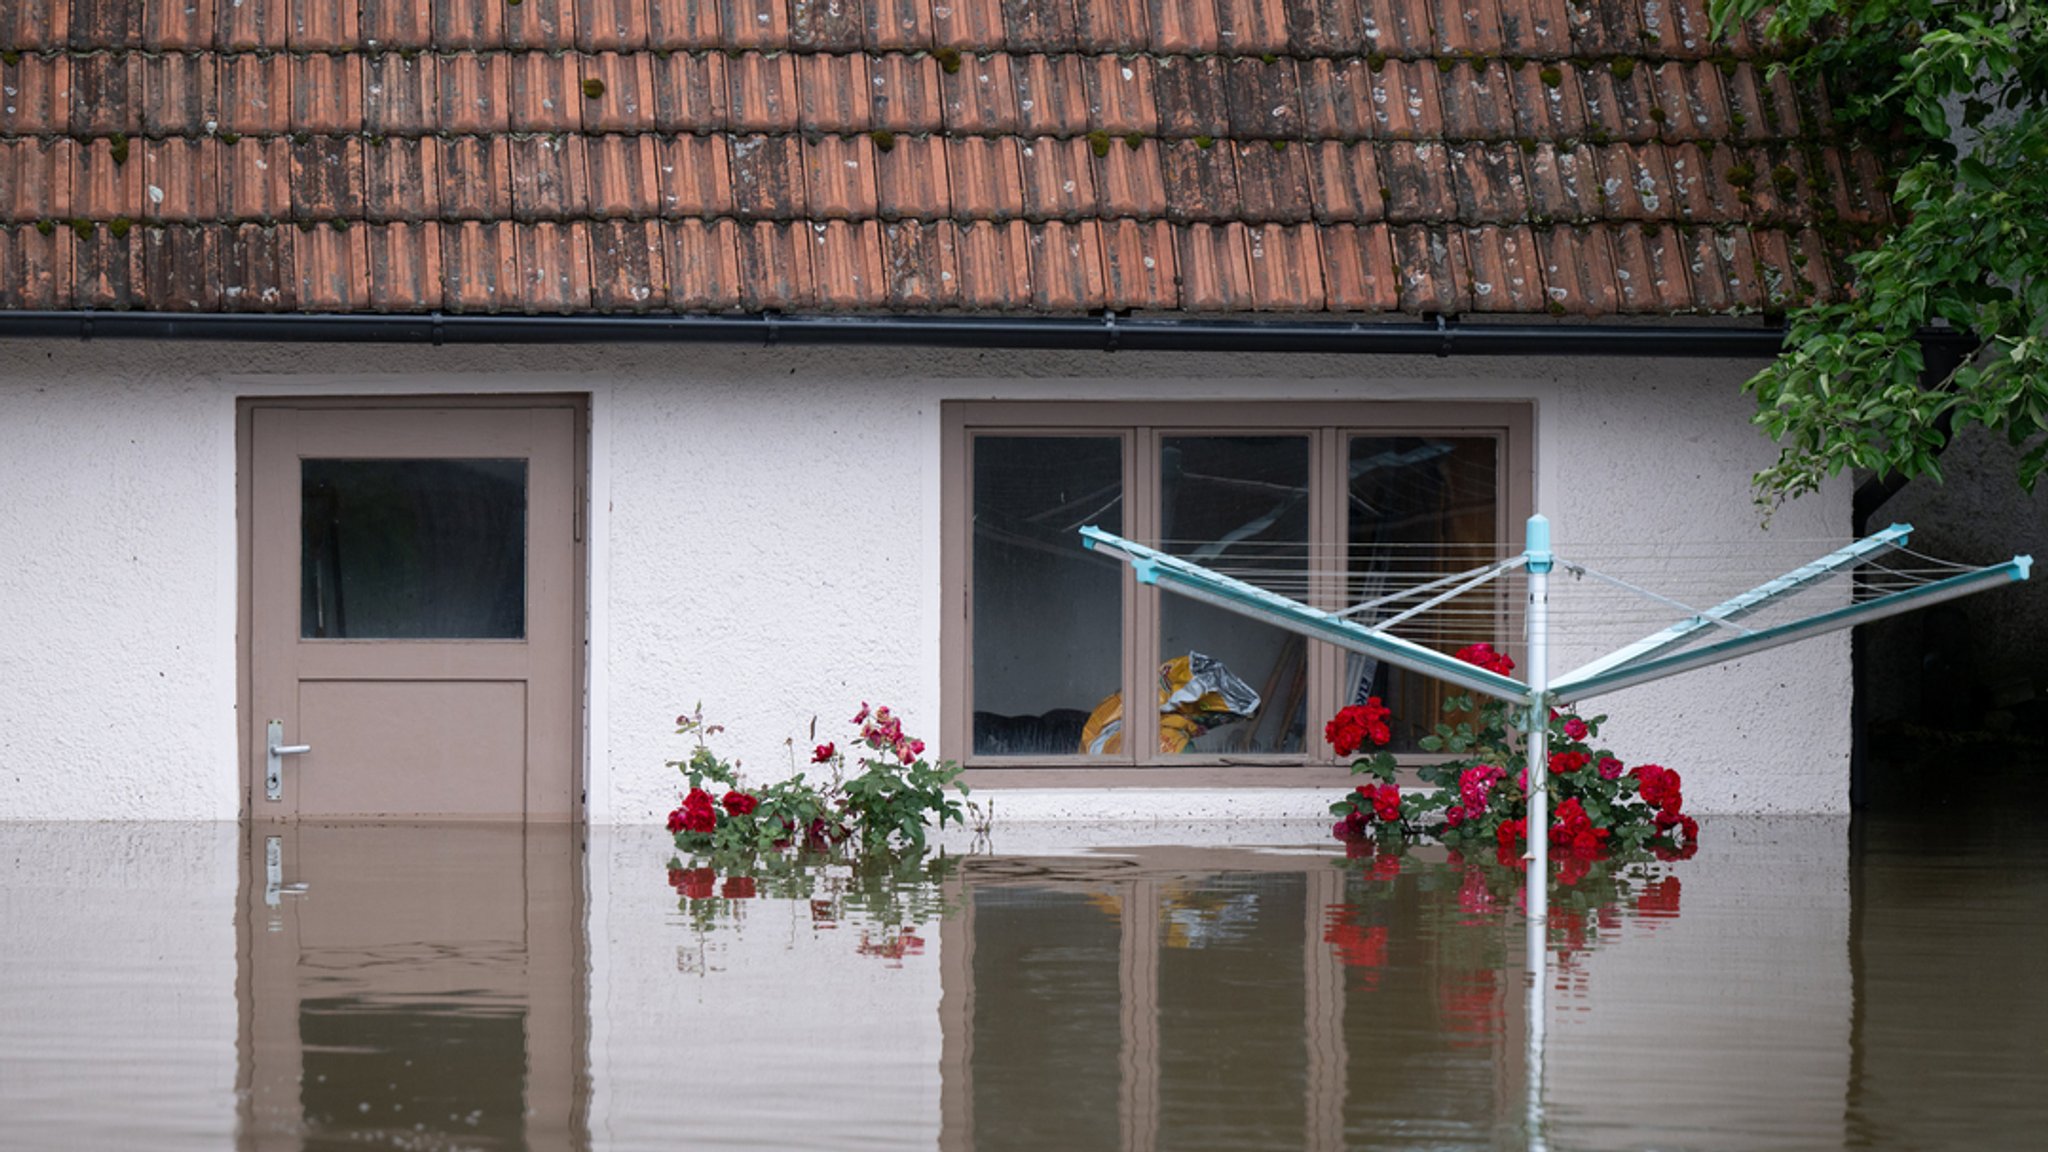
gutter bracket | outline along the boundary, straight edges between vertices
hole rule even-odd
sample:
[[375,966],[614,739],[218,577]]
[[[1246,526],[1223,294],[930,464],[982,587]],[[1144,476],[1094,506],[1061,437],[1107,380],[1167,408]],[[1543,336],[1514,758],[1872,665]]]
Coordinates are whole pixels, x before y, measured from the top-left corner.
[[1438,358],[1449,358],[1452,354],[1453,335],[1451,329],[1444,316],[1439,313],[1434,315],[1435,326],[1439,341],[1439,345],[1437,354]]
[[431,326],[431,344],[435,347],[441,347],[444,343],[444,314],[437,310],[430,314]]
[[1116,314],[1114,310],[1105,310],[1104,314],[1105,336],[1104,350],[1113,353],[1120,350],[1121,333],[1118,327]]

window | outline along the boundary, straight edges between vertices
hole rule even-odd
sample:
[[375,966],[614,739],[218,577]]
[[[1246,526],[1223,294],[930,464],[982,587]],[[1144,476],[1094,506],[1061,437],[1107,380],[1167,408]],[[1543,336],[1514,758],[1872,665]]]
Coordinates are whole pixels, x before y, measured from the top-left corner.
[[[946,753],[979,768],[1067,767],[1100,770],[1333,766],[1320,724],[1344,702],[1378,694],[1397,710],[1397,747],[1409,747],[1433,723],[1441,689],[1428,680],[1193,600],[1134,584],[1121,563],[1082,549],[1077,529],[1090,524],[1238,574],[1303,601],[1331,608],[1350,606],[1417,570],[1456,572],[1496,556],[1529,511],[1530,409],[1513,404],[1281,403],[1155,404],[953,403],[946,406]],[[1465,635],[1477,629],[1501,644],[1510,640],[1508,606],[1488,590],[1466,597],[1446,618]],[[1432,645],[1455,645],[1448,631]]]

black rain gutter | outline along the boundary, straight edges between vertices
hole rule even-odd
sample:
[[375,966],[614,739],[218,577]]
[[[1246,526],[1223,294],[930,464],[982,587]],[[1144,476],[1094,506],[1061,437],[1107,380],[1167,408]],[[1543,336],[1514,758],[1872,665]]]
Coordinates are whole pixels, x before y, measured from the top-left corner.
[[71,310],[67,311],[0,311],[0,338],[56,338],[428,344],[574,344],[713,342],[776,345],[875,345],[1034,350],[1324,353],[1511,356],[1572,355],[1659,357],[1771,357],[1780,350],[1783,330],[1773,327],[1652,326],[1580,324],[1459,323],[1441,317],[1410,323],[1097,316],[1092,317],[802,314],[700,315],[234,314]]

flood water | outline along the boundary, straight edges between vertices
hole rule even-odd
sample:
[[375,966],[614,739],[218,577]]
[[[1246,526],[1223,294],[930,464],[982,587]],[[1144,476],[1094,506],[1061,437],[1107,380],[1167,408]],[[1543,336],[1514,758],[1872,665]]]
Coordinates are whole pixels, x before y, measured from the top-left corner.
[[2040,1147],[2048,1110],[2048,851],[2021,814],[1963,820],[1710,819],[1696,859],[1576,871],[1556,897],[1539,1045],[1533,1045],[1515,876],[1438,850],[1350,859],[1313,829],[1237,830],[1232,846],[1111,848],[999,825],[991,852],[888,873],[811,866],[744,875],[669,865],[668,838],[655,828],[0,825],[0,1146],[9,1149],[475,1149],[874,1148],[878,1149],[1995,1148]]

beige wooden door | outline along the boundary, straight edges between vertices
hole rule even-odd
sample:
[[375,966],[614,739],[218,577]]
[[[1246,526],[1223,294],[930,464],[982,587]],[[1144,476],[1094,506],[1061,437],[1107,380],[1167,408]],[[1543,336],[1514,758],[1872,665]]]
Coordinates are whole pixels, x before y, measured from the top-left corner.
[[[571,400],[544,402],[388,406],[259,401],[250,403],[245,426],[248,614],[248,810],[257,819],[397,817],[573,819],[578,815],[578,625],[580,606],[577,491],[579,410]],[[272,757],[271,746],[306,749]]]

